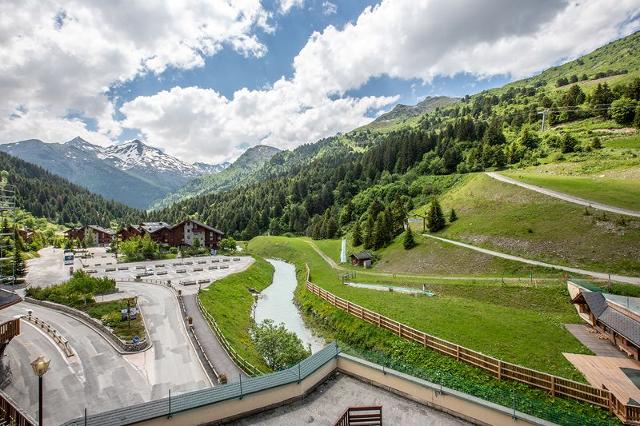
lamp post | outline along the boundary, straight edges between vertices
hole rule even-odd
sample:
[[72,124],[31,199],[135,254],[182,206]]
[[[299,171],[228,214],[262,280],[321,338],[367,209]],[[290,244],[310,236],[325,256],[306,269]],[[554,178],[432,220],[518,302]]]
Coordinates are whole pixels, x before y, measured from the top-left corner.
[[39,389],[38,408],[38,412],[39,426],[43,426],[43,378],[44,374],[48,371],[50,360],[45,359],[43,356],[39,356],[38,358],[31,363],[34,372],[38,377]]

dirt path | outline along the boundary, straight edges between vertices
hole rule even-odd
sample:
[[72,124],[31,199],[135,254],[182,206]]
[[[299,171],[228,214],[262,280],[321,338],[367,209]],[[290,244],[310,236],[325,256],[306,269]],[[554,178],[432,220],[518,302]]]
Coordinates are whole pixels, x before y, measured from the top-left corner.
[[640,217],[640,211],[622,208],[601,203],[585,199],[534,185],[528,184],[495,172],[485,172],[488,176],[499,181],[517,186],[559,199],[576,204],[594,208],[598,210],[608,211],[614,213],[636,217]]
[[493,256],[515,261],[528,264],[550,268],[593,277],[596,278],[605,280],[610,279],[614,281],[636,285],[640,285],[640,277],[635,277],[603,273],[559,265],[551,264],[539,261],[520,257],[479,247],[461,242],[447,239],[427,234],[422,234],[423,236],[473,250]]

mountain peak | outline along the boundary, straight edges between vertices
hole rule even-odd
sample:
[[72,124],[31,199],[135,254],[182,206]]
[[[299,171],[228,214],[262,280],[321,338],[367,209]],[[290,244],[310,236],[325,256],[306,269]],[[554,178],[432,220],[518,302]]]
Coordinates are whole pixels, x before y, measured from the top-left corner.
[[89,142],[85,140],[79,136],[76,136],[76,137],[66,142],[65,145],[71,146],[77,148],[85,150],[96,150],[100,149],[100,147]]

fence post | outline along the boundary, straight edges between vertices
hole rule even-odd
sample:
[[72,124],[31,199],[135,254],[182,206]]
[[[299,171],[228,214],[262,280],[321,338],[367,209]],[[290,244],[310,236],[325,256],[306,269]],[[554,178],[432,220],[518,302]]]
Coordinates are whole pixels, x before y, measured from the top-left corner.
[[171,390],[169,389],[168,407],[168,414],[167,418],[170,419],[172,417],[171,410]]
[[242,374],[239,374],[240,391],[240,398],[238,399],[242,400],[243,398],[242,380]]
[[456,358],[459,362],[460,358],[460,346],[458,345],[456,345]]
[[498,380],[501,380],[502,376],[502,361],[500,360],[498,360],[498,367],[497,376]]
[[551,378],[551,395],[555,397],[556,393],[555,391],[556,387],[555,378],[556,380],[555,376],[552,375]]
[[298,383],[297,381],[298,385],[301,381],[301,362],[299,362],[298,365]]

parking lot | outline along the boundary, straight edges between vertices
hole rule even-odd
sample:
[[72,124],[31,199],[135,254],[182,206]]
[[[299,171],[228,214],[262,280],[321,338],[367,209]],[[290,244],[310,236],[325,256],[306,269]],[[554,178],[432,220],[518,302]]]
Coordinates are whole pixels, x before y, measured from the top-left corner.
[[196,293],[198,288],[205,288],[212,282],[230,274],[244,270],[254,261],[250,256],[209,256],[125,263],[117,263],[113,255],[105,253],[96,253],[93,258],[81,259],[82,269],[95,276],[105,276],[120,281],[133,281],[137,279],[144,281],[151,281],[165,283],[169,282],[185,294]]

